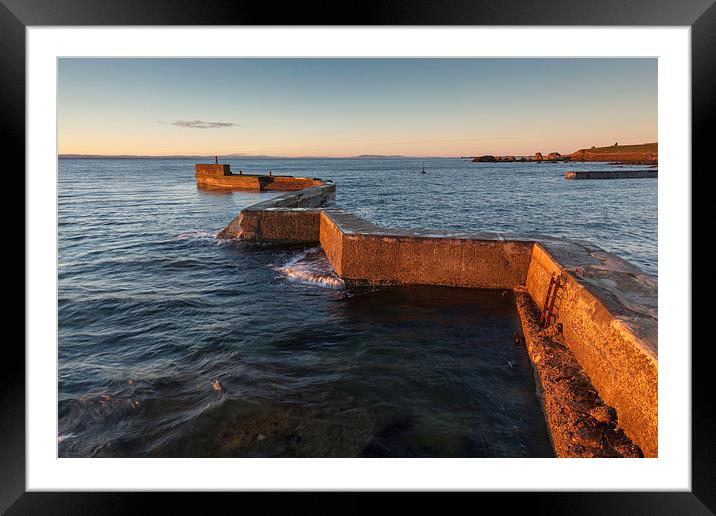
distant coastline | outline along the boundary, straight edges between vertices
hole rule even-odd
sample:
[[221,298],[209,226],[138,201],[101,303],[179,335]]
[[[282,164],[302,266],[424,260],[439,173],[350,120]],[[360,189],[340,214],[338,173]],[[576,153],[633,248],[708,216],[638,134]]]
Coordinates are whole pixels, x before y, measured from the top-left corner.
[[[214,159],[214,156],[204,155],[133,155],[129,154],[115,155],[89,154],[58,154],[58,159],[176,159],[199,160]],[[243,155],[229,155],[221,156],[220,154],[219,158],[224,159],[260,159],[264,158],[281,159],[280,157],[276,157],[264,155],[245,156]]]
[[[218,155],[219,160],[287,159],[408,159],[466,159],[476,162],[553,162],[576,161],[596,161],[637,164],[658,164],[658,143],[647,143],[634,145],[616,145],[605,147],[593,147],[580,149],[570,154],[563,155],[557,152],[551,152],[544,155],[539,151],[532,155],[497,155],[463,156],[417,156],[370,154],[364,154],[352,156],[281,156],[232,154]],[[214,161],[214,155],[141,155],[126,154],[114,155],[68,153],[58,155],[58,159],[182,159],[197,161]]]
[[[452,156],[418,156],[418,157],[398,155],[378,155],[368,154],[353,156],[338,156],[334,157],[316,156],[281,156],[259,155],[248,155],[230,154],[217,156],[220,160],[239,159],[343,159],[410,159],[449,158]],[[215,155],[133,155],[129,154],[115,155],[89,154],[58,154],[58,159],[174,159],[201,160],[214,159]]]
[[570,162],[578,161],[589,162],[607,162],[637,164],[658,164],[658,143],[650,143],[631,145],[620,145],[616,142],[613,146],[584,148],[569,154],[563,155],[557,152],[552,152],[545,155],[538,151],[532,156],[521,156],[511,155],[501,156],[487,155],[468,157],[474,162]]

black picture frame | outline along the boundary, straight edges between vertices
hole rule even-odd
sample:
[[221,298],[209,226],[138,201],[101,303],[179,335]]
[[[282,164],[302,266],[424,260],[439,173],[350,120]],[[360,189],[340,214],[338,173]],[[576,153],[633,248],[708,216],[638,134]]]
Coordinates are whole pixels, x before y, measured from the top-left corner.
[[[484,0],[432,2],[428,0],[377,2],[362,2],[356,5],[333,2],[278,4],[241,0],[126,0],[122,2],[107,0],[0,0],[0,124],[3,148],[21,161],[13,166],[24,170],[25,126],[25,29],[30,26],[145,25],[462,25],[645,26],[691,26],[692,41],[692,168],[708,172],[707,157],[711,149],[706,135],[714,117],[716,45],[716,7],[713,0],[600,0],[488,1]],[[712,340],[692,341],[692,492],[480,493],[458,496],[478,497],[479,503],[494,502],[512,512],[517,503],[531,512],[557,514],[713,514],[716,510],[715,422],[711,392],[711,365],[706,356]],[[187,512],[192,506],[188,497],[199,497],[204,511],[211,510],[206,497],[213,496],[234,504],[237,496],[244,497],[237,511],[256,495],[248,494],[111,493],[49,492],[25,492],[25,352],[13,339],[6,339],[2,364],[0,444],[0,511],[9,515],[30,514],[122,514],[157,510],[151,506],[157,502],[164,512]],[[353,493],[319,502],[312,493],[296,493],[281,502],[314,512],[353,513],[386,503],[382,495]],[[262,512],[274,510],[276,498],[261,497]],[[412,501],[426,508],[426,498],[417,495]],[[689,171],[683,171],[685,180],[691,180]],[[440,497],[436,502],[447,508]]]

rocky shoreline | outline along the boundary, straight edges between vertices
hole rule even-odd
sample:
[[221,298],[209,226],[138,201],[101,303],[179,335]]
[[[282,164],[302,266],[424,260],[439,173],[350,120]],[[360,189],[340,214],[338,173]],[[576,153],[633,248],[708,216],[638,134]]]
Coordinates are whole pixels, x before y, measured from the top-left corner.
[[485,155],[472,157],[472,162],[485,162],[489,163],[502,162],[593,162],[608,162],[612,164],[635,164],[654,165],[658,164],[658,143],[620,146],[616,142],[612,147],[592,147],[588,149],[580,149],[570,154],[563,155],[558,152],[550,152],[544,156],[540,151],[531,156],[503,155],[505,156]]
[[532,362],[540,400],[547,421],[550,437],[557,457],[588,458],[594,457],[607,458],[616,457],[639,458],[644,456],[643,451],[628,438],[619,424],[617,411],[600,398],[590,379],[570,350],[561,331],[561,323],[542,330],[539,324],[539,309],[526,292],[516,288],[516,303],[522,325],[524,342]]

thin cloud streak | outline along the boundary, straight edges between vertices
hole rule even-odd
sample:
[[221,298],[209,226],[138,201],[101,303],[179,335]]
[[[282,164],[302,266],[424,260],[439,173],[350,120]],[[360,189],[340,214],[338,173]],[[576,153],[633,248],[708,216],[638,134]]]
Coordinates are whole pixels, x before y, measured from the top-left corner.
[[232,127],[236,127],[240,124],[229,122],[219,122],[196,120],[187,121],[185,120],[178,120],[171,123],[171,125],[182,128],[201,129],[221,128]]

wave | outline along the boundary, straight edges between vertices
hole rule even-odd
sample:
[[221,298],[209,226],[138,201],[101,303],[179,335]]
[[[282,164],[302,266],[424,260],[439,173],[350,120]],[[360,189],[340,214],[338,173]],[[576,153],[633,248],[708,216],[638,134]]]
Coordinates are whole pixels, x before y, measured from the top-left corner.
[[324,287],[337,289],[344,288],[345,284],[343,280],[336,274],[320,247],[315,247],[306,250],[294,256],[285,264],[275,268],[279,272],[290,281],[295,281]]
[[67,440],[70,440],[80,436],[79,435],[75,433],[70,432],[66,434],[58,434],[58,438],[57,439],[58,443],[61,443]]
[[194,231],[192,232],[187,232],[177,235],[173,240],[183,241],[187,241],[191,244],[197,243],[198,244],[205,244],[224,245],[231,242],[230,240],[218,238],[219,231],[212,232],[204,231]]

